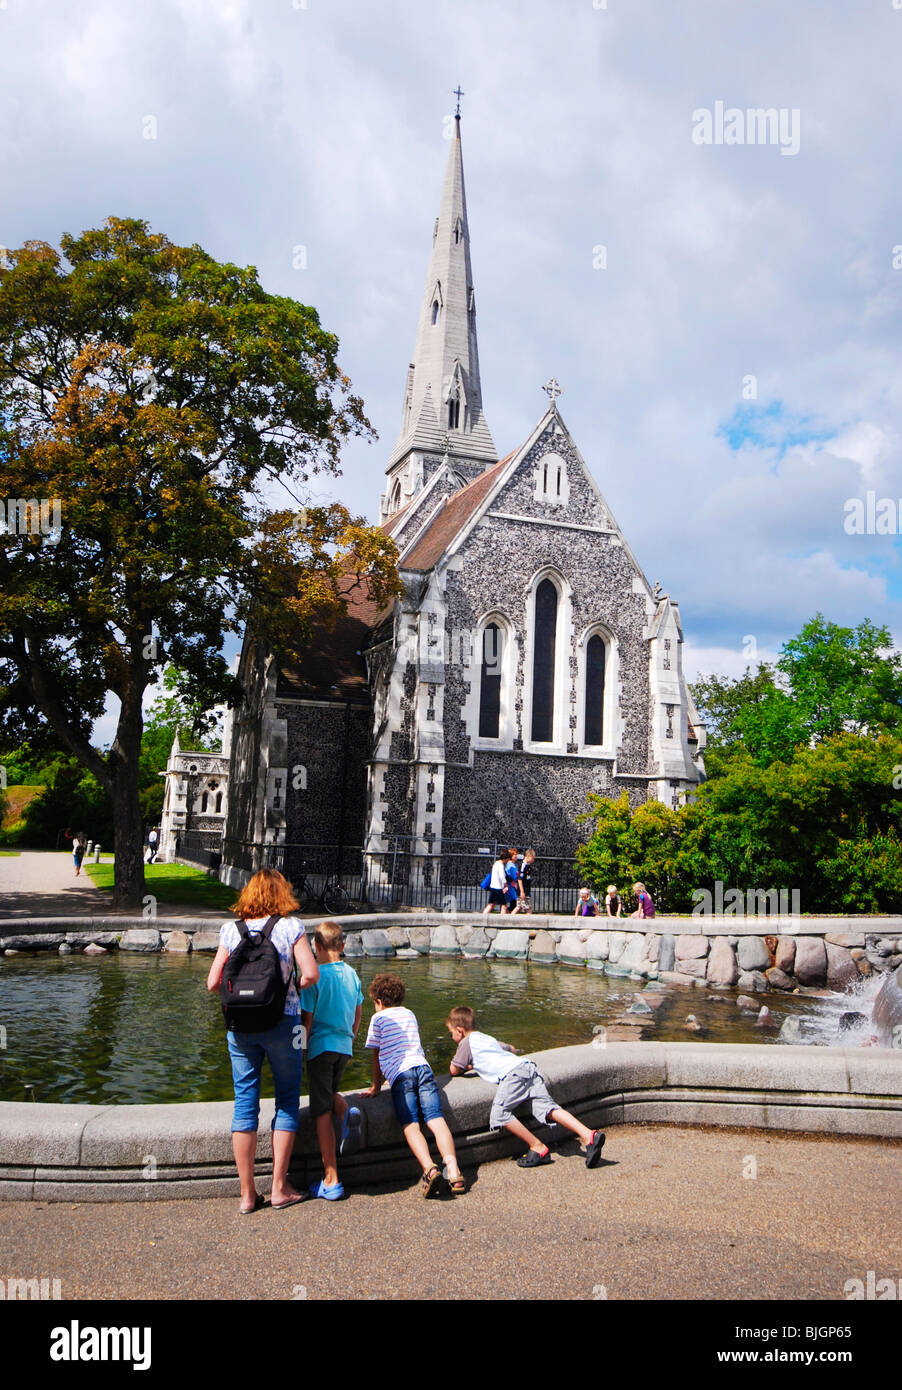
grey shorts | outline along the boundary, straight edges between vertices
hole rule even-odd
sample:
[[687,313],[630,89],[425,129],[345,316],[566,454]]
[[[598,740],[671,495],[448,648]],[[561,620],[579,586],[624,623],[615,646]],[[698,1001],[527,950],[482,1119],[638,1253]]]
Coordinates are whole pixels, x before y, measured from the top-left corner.
[[307,1063],[307,1070],[310,1114],[314,1118],[332,1111],[334,1094],[339,1091],[341,1078],[351,1057],[345,1054],[327,1051],[319,1054]]
[[533,1117],[541,1123],[548,1123],[549,1112],[559,1107],[549,1094],[543,1078],[532,1060],[524,1059],[503,1078],[498,1086],[490,1115],[490,1129],[496,1130],[502,1127],[515,1116],[515,1111],[527,1101],[530,1105]]

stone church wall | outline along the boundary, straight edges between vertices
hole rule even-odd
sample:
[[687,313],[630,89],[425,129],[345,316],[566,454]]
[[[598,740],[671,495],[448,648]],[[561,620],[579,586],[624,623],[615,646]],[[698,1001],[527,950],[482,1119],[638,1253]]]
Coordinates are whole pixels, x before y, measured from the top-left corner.
[[288,781],[286,796],[286,841],[290,844],[313,844],[363,846],[367,804],[366,761],[370,753],[372,713],[369,706],[289,701],[276,703],[277,716],[287,721]]

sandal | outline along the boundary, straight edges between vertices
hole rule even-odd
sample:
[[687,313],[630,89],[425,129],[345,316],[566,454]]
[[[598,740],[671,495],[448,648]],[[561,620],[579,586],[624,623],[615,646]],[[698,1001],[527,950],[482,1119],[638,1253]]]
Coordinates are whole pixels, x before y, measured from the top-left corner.
[[421,1182],[424,1198],[432,1197],[443,1181],[443,1176],[441,1171],[437,1166],[433,1165],[428,1171],[424,1173]]
[[462,1174],[457,1178],[448,1180],[452,1194],[459,1195],[466,1193],[467,1189],[467,1181]]
[[258,1193],[255,1198],[254,1206],[247,1208],[243,1207],[239,1207],[239,1214],[244,1215],[248,1215],[253,1214],[260,1210],[264,1205],[265,1199],[263,1195]]

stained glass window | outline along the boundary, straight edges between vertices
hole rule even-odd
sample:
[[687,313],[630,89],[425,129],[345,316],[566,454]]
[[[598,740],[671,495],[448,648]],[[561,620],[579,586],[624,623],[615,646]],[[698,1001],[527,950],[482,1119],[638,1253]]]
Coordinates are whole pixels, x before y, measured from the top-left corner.
[[604,732],[603,717],[604,702],[605,648],[603,640],[597,633],[591,637],[586,647],[585,678],[585,698],[584,743],[592,745],[602,745]]
[[556,588],[550,580],[545,579],[538,586],[535,597],[534,646],[532,708],[532,742],[552,742],[554,726],[554,690],[556,631],[558,596]]
[[481,659],[479,723],[479,737],[484,738],[498,738],[500,733],[500,722],[502,671],[502,633],[498,625],[489,622],[483,632]]

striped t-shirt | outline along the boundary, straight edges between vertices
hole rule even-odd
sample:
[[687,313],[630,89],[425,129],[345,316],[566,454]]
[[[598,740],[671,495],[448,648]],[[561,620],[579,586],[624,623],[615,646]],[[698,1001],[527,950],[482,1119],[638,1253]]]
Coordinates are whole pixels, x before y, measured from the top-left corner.
[[390,1086],[402,1073],[415,1067],[428,1064],[422,1049],[416,1017],[410,1010],[401,1005],[376,1011],[371,1019],[365,1046],[379,1051],[379,1066]]

